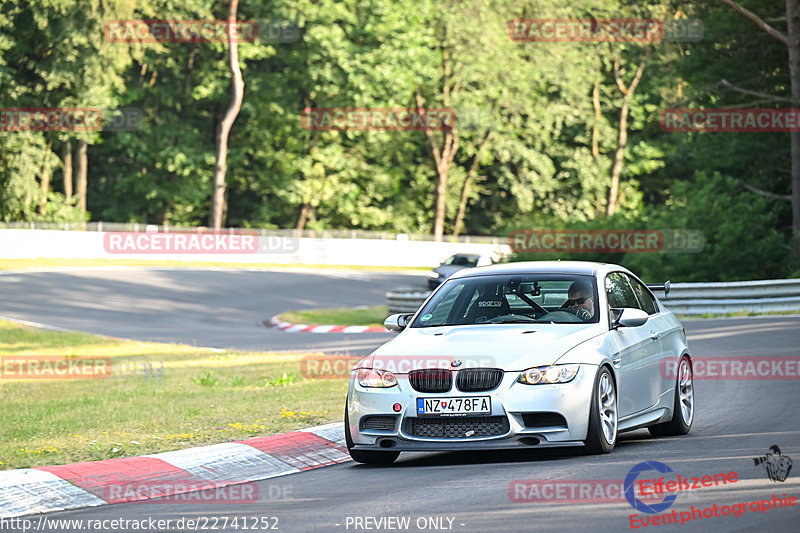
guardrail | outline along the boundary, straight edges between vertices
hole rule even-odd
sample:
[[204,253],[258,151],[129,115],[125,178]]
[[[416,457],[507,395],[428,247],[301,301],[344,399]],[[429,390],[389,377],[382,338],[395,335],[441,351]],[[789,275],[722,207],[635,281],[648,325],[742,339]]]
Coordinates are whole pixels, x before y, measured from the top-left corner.
[[411,291],[407,292],[399,291],[392,291],[386,293],[388,311],[388,315],[400,313],[414,313],[419,308],[430,293],[430,291]]
[[707,313],[723,313],[743,311],[754,312],[775,312],[800,310],[800,279],[781,279],[777,280],[766,280],[735,282],[705,283],[676,283],[671,285],[669,297],[659,299],[672,311],[679,314],[696,315]]
[[[665,297],[657,293],[660,301],[674,313],[686,315],[699,315],[707,313],[722,314],[732,312],[775,312],[800,310],[800,279],[781,279],[735,282],[679,283],[671,284],[669,296]],[[430,293],[421,291],[393,291],[386,294],[389,314],[400,313],[414,313]]]

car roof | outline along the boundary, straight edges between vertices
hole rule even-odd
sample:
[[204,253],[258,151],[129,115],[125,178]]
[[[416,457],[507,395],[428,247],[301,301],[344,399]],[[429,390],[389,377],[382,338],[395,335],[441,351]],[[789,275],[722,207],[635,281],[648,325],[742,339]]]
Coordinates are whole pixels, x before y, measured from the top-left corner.
[[526,262],[517,262],[505,263],[459,271],[451,276],[451,279],[504,274],[524,274],[539,273],[583,275],[597,276],[599,273],[611,270],[621,270],[629,273],[627,269],[613,264],[582,261],[528,261]]

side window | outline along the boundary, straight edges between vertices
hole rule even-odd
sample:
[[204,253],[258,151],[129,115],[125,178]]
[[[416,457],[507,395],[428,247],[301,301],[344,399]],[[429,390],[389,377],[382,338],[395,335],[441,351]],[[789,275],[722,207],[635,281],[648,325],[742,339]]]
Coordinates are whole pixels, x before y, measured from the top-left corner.
[[657,314],[657,306],[653,297],[647,289],[642,283],[635,279],[628,277],[628,278],[641,305],[641,309],[648,313],[650,315]]
[[632,308],[641,309],[638,301],[630,285],[627,280],[627,276],[619,272],[613,272],[608,275],[606,279],[606,290],[610,307],[615,308]]

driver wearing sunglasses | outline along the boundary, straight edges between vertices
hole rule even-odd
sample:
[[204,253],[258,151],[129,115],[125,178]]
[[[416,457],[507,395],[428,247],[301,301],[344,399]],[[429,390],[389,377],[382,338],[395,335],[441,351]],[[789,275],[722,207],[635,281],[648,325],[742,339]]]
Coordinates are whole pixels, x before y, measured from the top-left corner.
[[[563,306],[569,309],[583,319],[588,320],[594,316],[594,304],[591,287],[588,283],[580,281],[575,281],[570,287],[568,291],[568,299]],[[580,311],[578,310],[584,310],[588,315]]]

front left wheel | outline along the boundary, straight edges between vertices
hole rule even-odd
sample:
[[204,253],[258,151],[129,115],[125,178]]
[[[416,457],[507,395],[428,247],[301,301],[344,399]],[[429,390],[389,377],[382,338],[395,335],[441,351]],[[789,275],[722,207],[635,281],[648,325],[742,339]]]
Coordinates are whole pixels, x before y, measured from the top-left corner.
[[354,461],[365,464],[380,465],[385,465],[393,463],[398,457],[400,453],[399,451],[384,451],[362,450],[356,450],[352,449],[354,445],[350,433],[349,424],[348,407],[346,403],[345,408],[344,429],[345,439],[348,452]]
[[608,367],[602,366],[596,377],[590,404],[590,413],[587,439],[585,443],[586,450],[590,453],[597,454],[610,453],[615,446],[617,438],[617,397],[615,383]]

